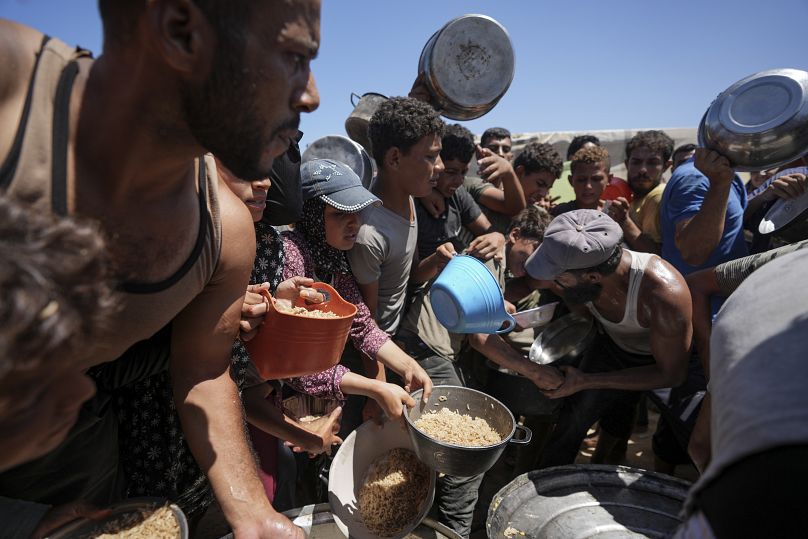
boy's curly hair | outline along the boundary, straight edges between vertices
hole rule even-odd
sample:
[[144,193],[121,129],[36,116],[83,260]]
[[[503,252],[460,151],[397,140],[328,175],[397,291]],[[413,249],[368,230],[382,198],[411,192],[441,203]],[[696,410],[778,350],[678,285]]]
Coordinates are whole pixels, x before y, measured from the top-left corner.
[[0,376],[13,369],[32,369],[47,361],[73,361],[85,344],[96,336],[103,323],[117,305],[107,274],[104,242],[96,226],[83,223],[73,218],[65,218],[35,210],[8,197],[0,196],[0,321]]
[[526,145],[513,162],[513,168],[516,169],[519,165],[523,166],[528,173],[532,173],[539,172],[543,170],[550,172],[556,180],[560,177],[563,169],[563,162],[561,157],[555,149],[550,144],[534,142]]
[[548,211],[536,205],[530,205],[514,217],[511,222],[508,231],[509,234],[513,229],[519,228],[519,237],[542,241],[546,229],[552,219]]
[[593,164],[604,163],[606,172],[609,172],[611,165],[609,152],[605,147],[599,146],[590,146],[581,148],[573,155],[571,161],[570,170],[573,174],[577,166],[581,164]]
[[674,148],[674,140],[664,132],[659,130],[649,130],[645,131],[640,131],[627,142],[625,151],[626,159],[630,159],[633,151],[639,148],[647,148],[653,152],[662,156],[663,161],[667,161],[671,158]]
[[468,129],[458,124],[452,124],[446,126],[442,139],[441,157],[444,162],[451,160],[457,160],[466,163],[470,161],[475,151],[474,136]]
[[413,98],[395,97],[383,102],[370,119],[369,130],[373,156],[380,168],[382,168],[386,152],[393,147],[398,147],[403,153],[407,153],[419,140],[428,135],[437,135],[442,138],[445,127],[437,112],[428,104]]

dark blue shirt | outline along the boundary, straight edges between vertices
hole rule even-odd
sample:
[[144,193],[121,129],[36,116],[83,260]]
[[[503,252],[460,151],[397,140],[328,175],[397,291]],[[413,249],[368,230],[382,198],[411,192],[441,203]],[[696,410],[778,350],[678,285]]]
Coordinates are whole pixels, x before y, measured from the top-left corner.
[[662,234],[662,258],[672,264],[684,276],[693,272],[748,255],[748,249],[744,239],[743,226],[744,211],[747,204],[746,190],[740,177],[736,174],[730,190],[723,234],[719,244],[704,263],[698,266],[691,266],[684,261],[675,243],[676,225],[683,220],[694,217],[700,210],[710,186],[710,180],[694,166],[694,160],[690,159],[675,170],[664,191],[660,207],[660,222]]

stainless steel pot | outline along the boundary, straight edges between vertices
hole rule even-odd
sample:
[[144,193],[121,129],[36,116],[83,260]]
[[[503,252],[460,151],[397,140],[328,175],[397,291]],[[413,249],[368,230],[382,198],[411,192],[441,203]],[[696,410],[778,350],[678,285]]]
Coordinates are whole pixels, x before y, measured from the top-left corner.
[[[420,460],[435,470],[453,476],[468,477],[484,473],[494,465],[508,443],[521,444],[528,444],[533,436],[529,428],[516,424],[514,417],[505,405],[496,399],[482,392],[459,386],[435,386],[428,403],[424,404],[422,400],[423,389],[412,393],[416,406],[406,411],[404,415],[409,433],[414,449]],[[485,419],[492,428],[502,436],[502,442],[490,446],[476,447],[460,446],[439,441],[425,434],[416,428],[414,424],[423,413],[442,410],[442,408]],[[517,430],[524,433],[522,438],[513,439]]]
[[553,364],[557,366],[563,363],[568,364],[581,357],[593,341],[597,333],[596,325],[591,317],[570,313],[549,324],[535,339],[528,356],[531,361],[544,365]]
[[451,20],[428,40],[419,58],[419,70],[436,106],[445,117],[456,120],[469,120],[481,117],[492,109],[507,91],[513,79],[515,60],[512,44],[505,28],[489,16],[469,14]]
[[534,471],[519,476],[499,491],[494,497],[488,511],[486,530],[489,538],[503,538],[507,529],[517,530],[509,536],[533,539],[550,539],[564,537],[600,537],[604,538],[669,537],[681,522],[680,512],[690,486],[688,482],[662,474],[621,466],[593,465],[569,465]]
[[776,69],[756,73],[737,82],[720,94],[711,104],[703,117],[699,127],[698,136],[700,145],[715,150],[728,158],[737,170],[756,171],[779,167],[796,159],[808,152],[808,72],[796,69]]
[[368,188],[374,176],[374,170],[372,160],[367,151],[358,143],[346,137],[338,135],[329,135],[313,141],[302,154],[302,162],[307,162],[316,159],[330,159],[341,162],[353,170],[359,177],[364,187]]
[[369,92],[360,96],[354,93],[351,94],[351,103],[355,107],[345,122],[345,129],[349,137],[363,146],[369,154],[372,153],[371,144],[369,137],[368,128],[370,119],[381,104],[389,98],[381,94]]
[[[105,527],[131,514],[136,514],[143,511],[150,511],[169,503],[165,499],[150,497],[141,497],[139,498],[132,498],[113,505],[106,509],[110,512],[102,518],[98,519],[80,518],[65,525],[50,533],[46,539],[79,539],[87,537],[95,537],[101,534]],[[175,504],[167,505],[176,519],[180,532],[179,539],[189,539],[189,529],[186,517],[182,510]]]

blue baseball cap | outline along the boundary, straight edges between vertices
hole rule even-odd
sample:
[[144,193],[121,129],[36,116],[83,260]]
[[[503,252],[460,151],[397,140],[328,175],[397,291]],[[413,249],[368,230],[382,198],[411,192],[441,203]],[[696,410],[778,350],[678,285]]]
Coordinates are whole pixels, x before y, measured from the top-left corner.
[[314,159],[303,164],[300,169],[302,193],[304,201],[314,197],[318,197],[327,204],[343,212],[356,213],[371,205],[377,206],[381,204],[381,200],[364,188],[359,177],[351,168],[341,162],[329,159]]

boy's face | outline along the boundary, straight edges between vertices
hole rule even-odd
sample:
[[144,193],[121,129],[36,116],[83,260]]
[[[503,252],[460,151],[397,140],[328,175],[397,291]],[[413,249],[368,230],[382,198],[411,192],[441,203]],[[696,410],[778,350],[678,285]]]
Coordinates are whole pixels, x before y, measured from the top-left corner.
[[468,163],[464,163],[457,159],[451,159],[443,162],[444,169],[438,177],[436,189],[444,198],[450,198],[458,188],[463,184],[465,176],[468,171]]
[[519,278],[526,275],[525,262],[540,244],[539,240],[534,238],[522,237],[518,228],[514,228],[509,234],[506,246],[506,266],[515,278]]
[[609,181],[609,171],[606,170],[605,163],[601,162],[599,163],[580,163],[576,164],[574,172],[570,174],[569,179],[575,193],[576,199],[580,207],[596,207],[603,192]]
[[432,193],[432,188],[436,187],[438,178],[444,167],[440,157],[441,145],[441,137],[436,134],[431,134],[423,137],[405,153],[401,153],[398,165],[399,173],[404,182],[404,188],[411,197],[424,197]]
[[91,379],[73,366],[60,368],[54,361],[45,366],[25,370],[17,369],[9,372],[0,378],[0,472],[42,456],[56,448],[65,438],[77,419],[81,405],[95,393],[95,385]]
[[528,205],[533,204],[543,197],[547,196],[555,181],[554,175],[550,172],[546,170],[540,170],[537,172],[527,172],[523,165],[517,167],[516,172],[522,186],[525,198]]

